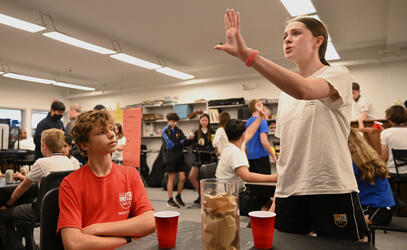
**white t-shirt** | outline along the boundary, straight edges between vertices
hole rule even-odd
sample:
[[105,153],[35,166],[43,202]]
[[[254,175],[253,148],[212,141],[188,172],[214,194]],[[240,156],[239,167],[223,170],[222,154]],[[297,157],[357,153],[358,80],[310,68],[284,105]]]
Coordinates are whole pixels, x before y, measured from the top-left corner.
[[[217,164],[216,174],[215,174],[217,178],[233,178],[237,177],[240,178],[240,176],[236,173],[235,169],[239,167],[249,167],[249,163],[246,155],[244,151],[233,144],[228,142],[224,146],[218,165]],[[239,187],[242,187],[244,182],[242,180]]]
[[226,134],[224,128],[220,127],[216,130],[216,131],[213,142],[212,143],[213,147],[216,147],[219,153],[220,154],[221,154],[225,145],[229,142]]
[[[27,139],[20,140],[19,145],[20,149],[30,150],[34,151],[35,149],[35,145],[32,137],[27,137]],[[18,147],[18,141],[16,141],[14,145],[14,149],[17,149]]]
[[[116,150],[116,151],[112,153],[112,158],[110,159],[118,161],[123,161],[123,151]],[[117,139],[117,147],[121,146],[122,145],[126,145],[126,138],[124,135],[121,139]]]
[[[382,131],[380,136],[381,140],[381,144],[387,146],[388,150],[388,157],[387,166],[390,173],[396,173],[393,157],[391,149],[407,149],[407,127],[392,127]],[[407,174],[407,166],[402,166],[398,168],[400,174]]]
[[53,172],[75,170],[79,168],[79,165],[75,165],[72,160],[67,157],[68,156],[64,156],[61,154],[54,154],[53,156],[47,157],[37,159],[32,167],[31,171],[27,174],[27,178],[31,180],[33,182],[40,182],[42,177],[46,176],[51,172]]
[[81,167],[81,163],[73,156],[72,155],[69,157],[68,157],[73,163],[75,167],[76,165],[79,169]]
[[352,102],[352,120],[358,120],[361,116],[361,112],[367,111],[368,113],[367,119],[369,120],[373,120],[377,118],[375,113],[374,110],[373,106],[367,99],[362,96],[360,96],[357,102],[353,101]]
[[297,195],[331,194],[348,193],[358,190],[353,171],[351,156],[347,145],[350,126],[352,95],[350,73],[346,67],[337,67],[323,66],[308,78],[323,78],[336,89],[340,97],[334,101],[331,97],[314,100],[298,100],[285,93],[280,94],[277,117],[276,136],[280,138],[280,157],[277,163],[278,180],[276,190],[276,197],[285,197]]

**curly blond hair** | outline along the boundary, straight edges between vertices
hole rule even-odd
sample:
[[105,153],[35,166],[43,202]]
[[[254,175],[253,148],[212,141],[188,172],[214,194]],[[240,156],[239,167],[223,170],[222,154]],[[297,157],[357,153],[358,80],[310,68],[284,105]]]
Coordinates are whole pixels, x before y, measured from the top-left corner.
[[352,127],[350,133],[348,140],[348,146],[353,160],[360,172],[361,178],[364,181],[368,182],[372,185],[374,185],[374,177],[385,178],[389,178],[389,172],[386,166],[386,164],[379,155],[367,142],[360,134],[358,130]]

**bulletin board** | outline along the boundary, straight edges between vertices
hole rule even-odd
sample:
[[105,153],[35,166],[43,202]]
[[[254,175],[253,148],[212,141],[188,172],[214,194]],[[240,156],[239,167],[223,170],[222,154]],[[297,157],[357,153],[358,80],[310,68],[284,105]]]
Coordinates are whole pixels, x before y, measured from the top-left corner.
[[126,166],[140,167],[141,140],[141,130],[142,112],[142,108],[134,108],[130,109],[124,109],[123,116],[123,132],[126,139],[126,144],[123,150],[123,164]]

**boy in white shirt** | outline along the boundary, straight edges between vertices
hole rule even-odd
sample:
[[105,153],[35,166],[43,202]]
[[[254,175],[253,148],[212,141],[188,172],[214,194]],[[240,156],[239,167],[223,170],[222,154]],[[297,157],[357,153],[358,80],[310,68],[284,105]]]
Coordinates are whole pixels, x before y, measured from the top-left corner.
[[[59,129],[52,128],[42,132],[41,137],[41,153],[46,157],[40,158],[33,165],[32,169],[14,191],[5,206],[0,207],[0,234],[0,238],[4,249],[16,249],[23,245],[21,241],[17,235],[17,233],[14,229],[13,222],[17,220],[32,221],[35,219],[36,215],[32,203],[21,204],[17,206],[13,206],[16,201],[29,189],[34,182],[40,182],[43,176],[47,176],[50,172],[74,170],[78,169],[78,166],[74,165],[70,159],[61,153],[64,143],[64,132]],[[13,246],[5,245],[8,244],[13,244]]]

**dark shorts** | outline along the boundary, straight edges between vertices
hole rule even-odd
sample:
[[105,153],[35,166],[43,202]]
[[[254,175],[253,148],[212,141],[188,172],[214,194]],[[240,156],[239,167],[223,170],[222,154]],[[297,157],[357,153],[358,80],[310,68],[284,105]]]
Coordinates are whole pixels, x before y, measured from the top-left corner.
[[[274,194],[275,188],[274,186],[267,186],[251,185],[247,185],[248,190],[251,198],[251,202],[257,207],[261,207],[269,203],[270,199]],[[249,160],[249,171],[251,172],[270,175],[271,173],[271,169],[269,156],[265,156],[258,159],[253,159]]]
[[276,214],[275,228],[283,232],[302,234],[307,234],[311,232],[316,233],[318,237],[330,237],[354,240],[359,240],[368,235],[368,229],[363,214],[358,195],[355,191],[351,193],[343,194],[291,196],[286,198],[276,198]]
[[381,225],[388,225],[391,223],[392,217],[392,210],[390,207],[384,208],[377,208],[366,206],[362,206],[364,215],[368,215],[368,217],[374,224]]
[[184,162],[180,162],[182,163],[167,163],[166,166],[166,172],[170,173],[185,172],[185,166]]

